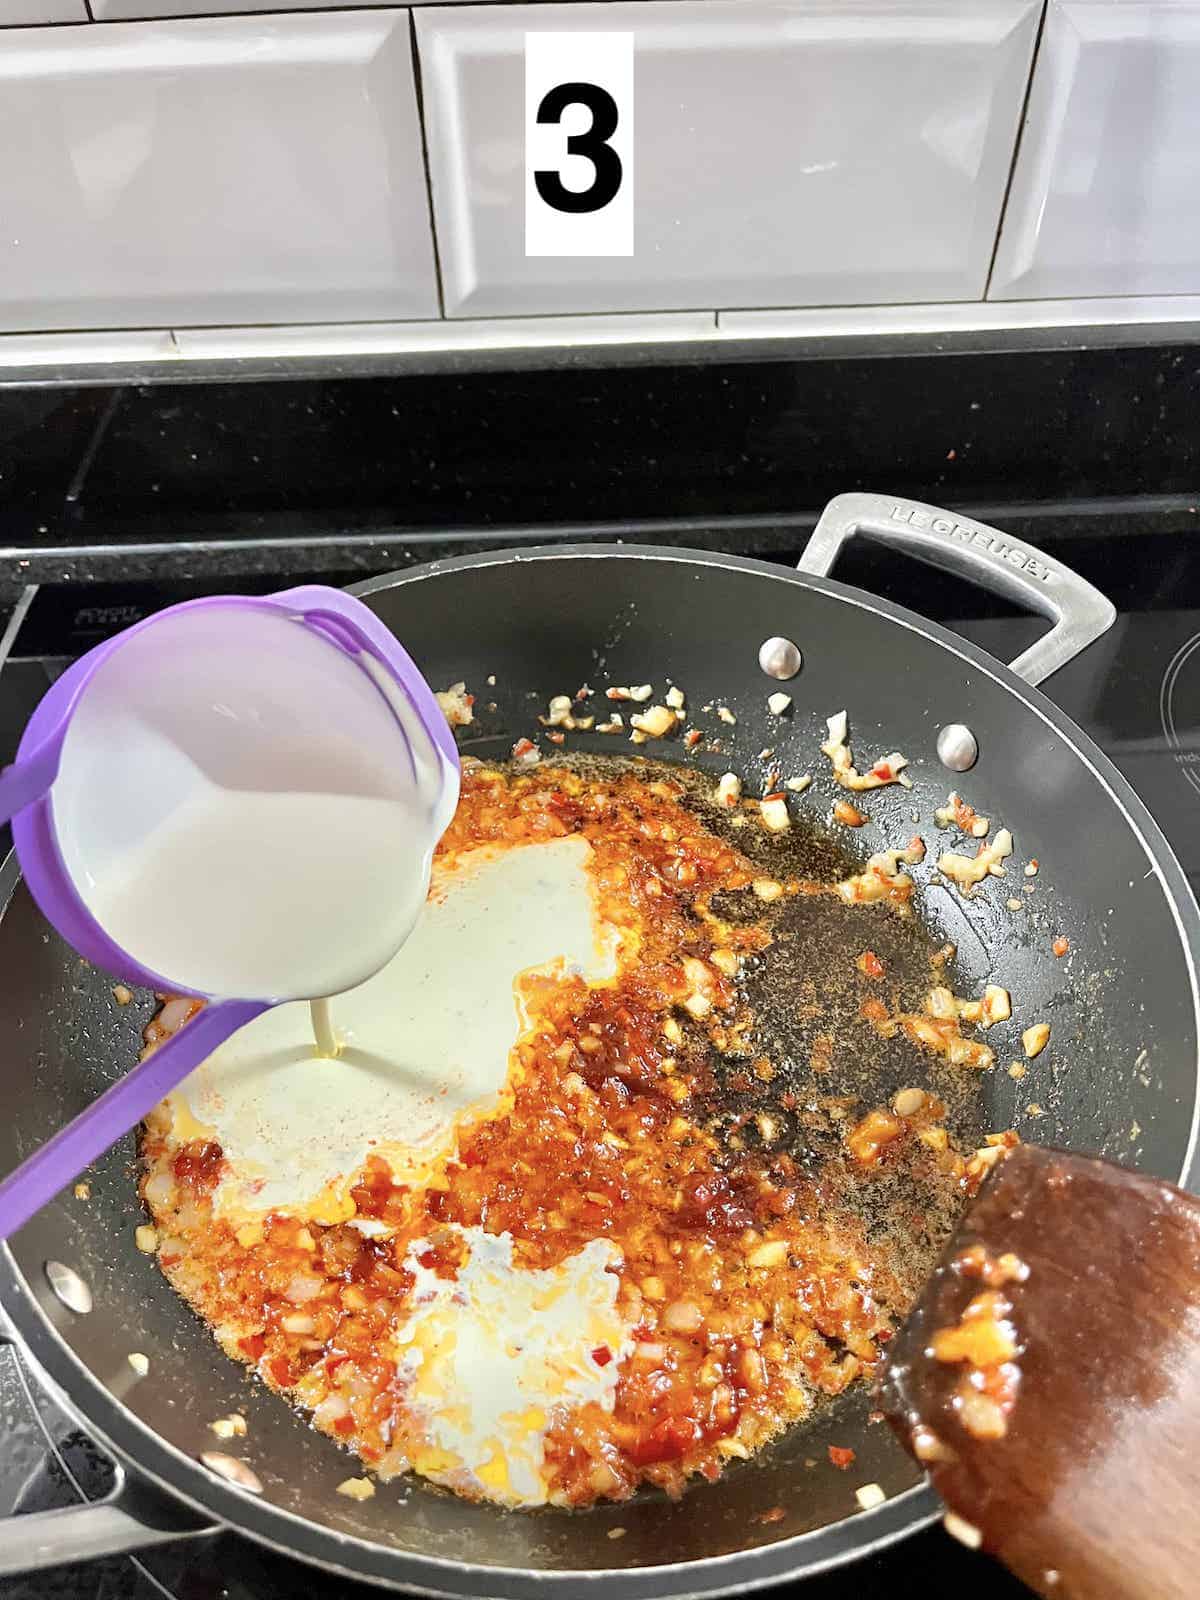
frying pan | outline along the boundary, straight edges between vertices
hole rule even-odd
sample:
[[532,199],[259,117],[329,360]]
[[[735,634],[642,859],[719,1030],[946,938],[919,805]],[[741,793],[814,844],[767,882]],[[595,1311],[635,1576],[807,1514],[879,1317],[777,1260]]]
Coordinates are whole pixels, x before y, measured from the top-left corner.
[[[752,560],[675,549],[564,546],[457,558],[372,581],[357,589],[438,686],[465,678],[484,704],[464,751],[504,756],[551,696],[590,683],[680,682],[692,707],[719,702],[737,715],[706,766],[755,773],[760,749],[774,745],[786,773],[822,770],[823,719],[845,705],[861,751],[903,750],[915,785],[872,794],[873,835],[902,844],[917,812],[932,846],[931,813],[954,785],[1017,838],[1008,880],[971,900],[932,885],[920,896],[925,920],[959,947],[959,980],[974,994],[993,973],[1012,990],[1017,1017],[1054,1026],[1037,1085],[1046,1116],[1021,1120],[1031,1090],[999,1068],[980,1080],[982,1125],[1111,1157],[1195,1185],[1200,917],[1177,862],[1145,807],[1090,740],[1033,687],[1109,626],[1114,612],[1095,590],[1052,560],[996,531],[917,503],[850,494],[829,505],[795,574]],[[743,1590],[826,1568],[894,1540],[937,1514],[931,1491],[885,1429],[867,1425],[868,1394],[853,1392],[755,1460],[673,1502],[654,1494],[584,1512],[501,1513],[417,1484],[391,1485],[363,1504],[333,1493],[353,1463],[226,1357],[132,1241],[138,1215],[129,1138],[93,1170],[88,1203],[63,1193],[0,1251],[0,1301],[8,1333],[88,1432],[111,1450],[121,1468],[113,1496],[95,1505],[21,1517],[0,1526],[0,1570],[26,1569],[230,1529],[334,1572],[440,1596],[588,1593],[634,1600]],[[108,978],[83,964],[43,923],[9,859],[0,878],[0,966],[6,990],[0,1025],[0,1168],[10,1168],[133,1061],[150,1004],[113,1007]],[[919,616],[826,578],[840,546],[855,532],[896,546],[1049,615],[1054,628],[1009,668]],[[250,1425],[236,1449],[262,1481],[258,1496],[212,1475],[196,1458],[213,1443],[206,1422],[237,1407]],[[782,636],[804,654],[789,721],[771,715],[759,647]],[[939,729],[965,723],[978,739],[978,763],[966,778],[946,770],[936,754]],[[812,1469],[830,1441],[857,1451],[856,1474]],[[853,1487],[874,1479],[889,1497],[876,1511],[859,1512]],[[1049,937],[1062,930],[1073,943],[1069,964],[1047,959]],[[1032,881],[1031,912],[1018,918],[1003,902]],[[134,1350],[149,1357],[149,1375],[137,1382],[126,1358]],[[572,744],[612,754],[613,740],[575,735]],[[1023,880],[1019,862],[1040,858],[1038,879]]]

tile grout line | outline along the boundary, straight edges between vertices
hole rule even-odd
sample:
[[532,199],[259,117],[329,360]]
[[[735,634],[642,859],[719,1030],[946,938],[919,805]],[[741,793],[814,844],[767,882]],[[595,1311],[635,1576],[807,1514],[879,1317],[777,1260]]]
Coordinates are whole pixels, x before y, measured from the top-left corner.
[[1022,146],[1025,139],[1029,109],[1050,7],[1054,0],[1042,0],[1042,6],[1032,50],[1025,91],[1022,100],[1012,158],[1001,204],[981,302],[988,303],[998,254],[1005,226],[1009,204]]
[[439,316],[443,321],[446,317],[445,302],[441,257],[436,220],[426,120],[426,113],[419,45],[414,10],[410,8],[408,12],[412,69],[423,164],[429,227],[432,246]]

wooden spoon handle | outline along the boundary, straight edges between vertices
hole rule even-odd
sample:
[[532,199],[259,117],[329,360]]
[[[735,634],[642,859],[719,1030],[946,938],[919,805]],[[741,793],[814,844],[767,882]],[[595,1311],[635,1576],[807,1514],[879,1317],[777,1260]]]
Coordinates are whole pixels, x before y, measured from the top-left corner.
[[[1195,1600],[1200,1594],[1200,1202],[1167,1183],[1073,1154],[1026,1146],[1016,1148],[989,1178],[890,1355],[882,1386],[882,1405],[903,1442],[924,1462],[948,1507],[980,1531],[983,1545],[1046,1600]],[[1028,1275],[990,1271],[1017,1349],[1006,1362],[1003,1335],[991,1347],[947,1332],[971,1327],[962,1314],[989,1289],[987,1268],[1005,1254],[1016,1258]],[[973,1404],[971,1390],[999,1400],[1001,1434],[995,1437],[996,1412]],[[983,1352],[999,1358],[989,1367],[973,1359]]]

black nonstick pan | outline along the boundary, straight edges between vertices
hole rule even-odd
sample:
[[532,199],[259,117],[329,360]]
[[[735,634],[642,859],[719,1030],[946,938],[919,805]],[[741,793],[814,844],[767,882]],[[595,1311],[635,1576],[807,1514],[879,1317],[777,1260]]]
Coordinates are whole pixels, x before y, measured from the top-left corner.
[[[907,753],[914,786],[872,795],[873,843],[902,844],[957,787],[1016,836],[1008,886],[966,901],[950,885],[923,887],[919,903],[931,937],[957,946],[960,992],[977,993],[993,977],[1011,989],[1020,1018],[1050,1021],[1053,1043],[1036,1080],[1042,1116],[1027,1113],[1032,1089],[1003,1070],[1019,1045],[1006,1037],[966,1116],[982,1130],[1019,1126],[1024,1138],[1096,1152],[1195,1187],[1200,919],[1180,868],[1146,808],[1090,740],[1033,687],[1106,629],[1114,613],[1099,594],[1057,563],[990,529],[911,502],[851,494],[829,505],[797,572],[706,552],[564,546],[456,559],[370,582],[357,591],[398,635],[436,688],[464,679],[477,695],[478,720],[464,732],[463,752],[504,758],[552,696],[590,684],[681,683],[692,706],[724,704],[737,718],[719,729],[724,750],[690,759],[713,772],[742,771],[752,793],[765,774],[764,747],[787,772],[823,773],[824,718],[845,706],[862,749]],[[133,1242],[138,1213],[131,1138],[95,1168],[86,1206],[67,1189],[0,1252],[0,1301],[5,1329],[123,1469],[115,1495],[98,1506],[22,1517],[0,1527],[0,1571],[47,1565],[229,1528],[334,1572],[440,1596],[696,1596],[738,1591],[827,1568],[899,1537],[936,1514],[935,1499],[886,1429],[868,1423],[869,1394],[851,1393],[755,1460],[673,1502],[654,1494],[585,1512],[501,1513],[412,1483],[360,1505],[335,1495],[348,1458],[226,1358]],[[83,965],[39,917],[10,858],[1,876],[0,1170],[9,1170],[133,1061],[152,1002],[113,1007],[110,978]],[[840,544],[855,532],[905,549],[1049,615],[1053,629],[1009,668],[914,614],[826,578]],[[208,1420],[238,1407],[249,1419],[238,1450],[263,1485],[254,1496],[211,1474],[197,1459],[212,1443]],[[812,1469],[832,1441],[857,1451],[855,1475]],[[796,806],[825,814],[833,791],[821,778]],[[887,1502],[864,1513],[853,1486],[878,1482]],[[794,700],[786,721],[767,710],[767,695],[782,687]],[[612,739],[572,734],[573,748],[615,754]],[[1071,938],[1070,960],[1056,963],[1048,946],[1059,931]],[[965,774],[955,770],[972,742],[952,725],[970,730],[979,758]],[[135,1384],[129,1352],[149,1357],[150,1375]],[[1004,904],[1034,886],[1020,917]]]

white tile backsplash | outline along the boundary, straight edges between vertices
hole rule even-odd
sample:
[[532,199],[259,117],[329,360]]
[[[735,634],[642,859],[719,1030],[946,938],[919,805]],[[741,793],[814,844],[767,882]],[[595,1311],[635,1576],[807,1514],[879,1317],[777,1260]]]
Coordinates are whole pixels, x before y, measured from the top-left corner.
[[20,330],[437,317],[439,311],[406,11],[345,11],[318,15],[251,17],[0,31],[0,299],[0,330]]
[[[640,0],[636,3],[425,8],[415,13],[421,53],[427,133],[447,312],[454,315],[961,300],[982,298],[1026,86],[1040,4],[1034,0]],[[636,100],[635,242],[632,258],[527,258],[524,253],[522,49],[526,30],[633,30]]]
[[[277,12],[284,9],[290,12],[331,9],[330,0],[91,0],[93,16],[105,21]],[[470,3],[470,0],[435,0],[442,4]],[[436,2],[432,0],[410,0],[410,4],[418,6]],[[381,9],[387,5],[389,0],[375,0]]]
[[85,0],[0,0],[0,28],[15,26],[43,24],[84,23],[89,20]]
[[1200,293],[1200,0],[1051,0],[1030,98],[1029,109],[991,284],[992,299]]
[[[1200,0],[1049,0],[1016,166],[1012,166],[1042,0],[647,0],[488,6],[415,0],[428,145],[447,312],[468,348],[572,341],[581,314],[614,340],[705,337],[719,306],[722,336],[779,337],[879,325],[957,327],[975,303],[981,332],[1010,324],[1003,304],[1026,303],[1035,325],[1087,325],[1090,302],[1102,322],[1164,320],[1174,296],[1186,321],[1200,302]],[[289,0],[293,14],[253,14],[275,0],[92,0],[93,24],[84,0],[0,0],[0,333],[173,328],[200,353],[225,339],[233,351],[273,327],[281,350],[421,348],[441,317],[407,9],[317,10],[328,0]],[[635,249],[632,258],[527,258],[524,253],[523,47],[526,30],[634,32],[636,99]]]

